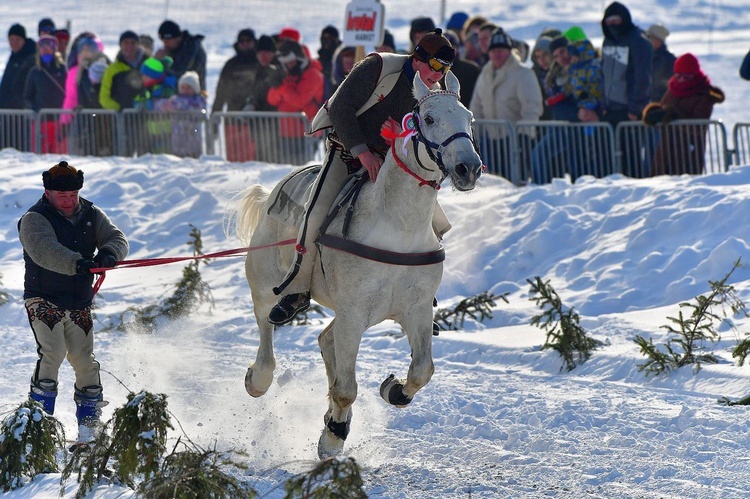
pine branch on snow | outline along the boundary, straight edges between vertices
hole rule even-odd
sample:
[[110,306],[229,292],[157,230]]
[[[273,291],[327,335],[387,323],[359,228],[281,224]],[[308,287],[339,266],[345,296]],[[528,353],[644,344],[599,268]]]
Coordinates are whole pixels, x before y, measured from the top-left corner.
[[[215,304],[210,287],[202,278],[199,269],[200,263],[209,264],[209,259],[191,261],[183,270],[181,280],[176,284],[174,293],[161,305],[152,304],[143,308],[129,307],[120,315],[120,323],[116,329],[123,331],[132,326],[151,332],[155,330],[157,321],[161,318],[172,320],[194,313],[203,303],[208,303],[211,310]],[[203,256],[203,245],[200,230],[191,224],[190,239],[186,244],[192,248],[194,257]],[[132,320],[125,322],[126,316],[133,314]]]
[[456,330],[463,329],[465,319],[468,316],[478,322],[481,322],[488,318],[493,318],[492,308],[496,306],[496,300],[500,299],[508,303],[507,294],[496,295],[486,291],[472,297],[466,298],[459,302],[453,309],[445,308],[439,309],[435,312],[433,320],[437,323],[441,330]]
[[29,400],[23,403],[3,421],[0,437],[0,488],[6,492],[22,487],[28,480],[41,473],[57,472],[58,468],[56,458],[65,440],[64,430],[62,425],[57,419],[44,413],[42,406],[39,402]]
[[[725,306],[729,307],[734,315],[741,313],[748,317],[746,306],[736,294],[734,287],[726,283],[732,274],[740,265],[740,259],[736,259],[732,268],[720,281],[708,281],[711,291],[708,296],[697,295],[695,303],[685,302],[679,304],[680,308],[690,310],[690,315],[686,316],[681,309],[676,317],[667,317],[671,324],[660,326],[672,335],[663,346],[663,351],[656,347],[651,340],[637,335],[635,341],[639,346],[642,354],[647,357],[647,362],[638,366],[640,371],[645,371],[646,375],[652,374],[657,375],[674,370],[689,364],[695,365],[695,371],[699,370],[702,363],[717,363],[718,359],[712,352],[706,352],[706,343],[714,343],[721,338],[715,326],[726,320]],[[750,345],[744,346],[742,342],[735,348],[732,355],[740,358],[740,366],[750,350]],[[720,307],[721,317],[716,311]]]
[[530,300],[535,302],[543,310],[542,314],[532,317],[531,325],[535,325],[547,331],[547,337],[542,349],[551,348],[559,352],[569,371],[588,360],[595,349],[601,346],[601,342],[587,336],[586,332],[579,324],[579,317],[572,307],[566,311],[561,300],[549,282],[542,281],[537,275],[534,280],[526,279],[531,286]]

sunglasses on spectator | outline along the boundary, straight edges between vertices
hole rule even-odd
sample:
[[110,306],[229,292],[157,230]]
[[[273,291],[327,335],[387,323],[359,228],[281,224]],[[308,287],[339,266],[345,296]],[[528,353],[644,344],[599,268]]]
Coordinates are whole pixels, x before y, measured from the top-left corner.
[[438,72],[445,74],[451,67],[452,64],[434,57],[430,57],[427,61],[427,63],[433,71]]

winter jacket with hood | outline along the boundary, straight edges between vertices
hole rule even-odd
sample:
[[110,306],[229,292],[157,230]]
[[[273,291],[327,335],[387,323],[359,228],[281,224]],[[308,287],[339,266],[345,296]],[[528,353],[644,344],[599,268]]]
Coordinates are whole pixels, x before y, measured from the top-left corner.
[[[307,57],[298,58],[298,65],[292,72],[288,72],[280,86],[270,89],[267,95],[267,100],[269,104],[276,107],[279,112],[288,112],[295,113],[304,112],[309,120],[314,117],[323,101],[324,85],[323,75],[319,68],[319,64],[312,65]],[[301,122],[297,120],[287,119],[282,119],[280,123],[280,132],[283,137],[304,137],[305,129]]]
[[569,50],[571,54],[577,56],[577,61],[571,64],[568,71],[570,85],[577,102],[577,107],[589,109],[601,113],[601,105],[603,97],[603,80],[599,56],[589,40],[579,40],[571,43]]
[[[604,107],[606,111],[626,112],[635,116],[639,116],[643,108],[649,101],[650,95],[653,49],[644,32],[633,24],[630,12],[624,5],[618,2],[613,2],[605,10],[601,24],[604,37],[602,48],[602,69],[604,85]],[[605,19],[611,16],[619,16],[622,21],[620,25],[607,25]]]

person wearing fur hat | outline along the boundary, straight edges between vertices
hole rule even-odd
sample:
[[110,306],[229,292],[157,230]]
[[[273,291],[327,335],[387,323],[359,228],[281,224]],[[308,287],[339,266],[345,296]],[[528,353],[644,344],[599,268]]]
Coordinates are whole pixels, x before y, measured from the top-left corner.
[[708,76],[702,70],[698,60],[692,53],[686,53],[677,58],[674,64],[674,73],[668,84],[668,90],[660,101],[648,104],[643,110],[643,122],[651,126],[660,126],[661,134],[651,166],[650,175],[702,174],[705,164],[705,145],[706,127],[701,125],[681,125],[673,127],[662,127],[676,120],[689,119],[709,120],[715,104],[723,103],[725,96],[721,89],[712,85]]
[[[376,182],[388,147],[380,133],[382,124],[390,118],[399,120],[413,109],[416,103],[413,93],[413,81],[417,72],[423,82],[432,89],[440,88],[440,82],[455,59],[455,50],[439,28],[422,37],[412,53],[408,55],[375,52],[369,54],[355,66],[333,95],[319,110],[312,121],[310,133],[327,133],[327,148],[323,166],[312,187],[310,199],[315,200],[307,206],[297,240],[298,252],[286,278],[273,291],[282,298],[269,314],[268,321],[274,324],[290,323],[296,313],[309,307],[310,301],[309,287],[317,250],[312,242],[333,201],[353,173],[362,168],[367,171],[370,181]],[[441,226],[440,235],[448,228]]]
[[164,46],[155,52],[154,57],[158,59],[171,58],[172,63],[167,69],[167,73],[174,76],[176,82],[185,71],[193,70],[198,73],[201,85],[201,90],[207,90],[206,81],[206,66],[207,56],[202,44],[204,36],[199,34],[194,35],[180,28],[178,24],[170,20],[165,20],[160,26],[158,32],[159,37]]
[[75,373],[74,398],[79,429],[78,438],[79,443],[89,443],[100,429],[101,408],[108,403],[103,398],[100,367],[94,355],[94,325],[91,308],[93,293],[94,270],[114,267],[129,253],[129,245],[125,236],[102,210],[90,201],[79,196],[84,183],[84,174],[64,160],[42,173],[44,194],[19,220],[18,229],[25,265],[24,290],[23,298],[37,346],[38,359],[31,377],[29,399],[41,403],[45,412],[50,415],[54,413],[58,389],[58,372],[63,361],[67,358]]
[[[505,120],[513,124],[519,121],[538,121],[543,112],[542,93],[537,77],[531,68],[524,67],[513,51],[513,43],[511,37],[500,28],[496,28],[489,41],[488,50],[489,61],[483,66],[477,81],[471,101],[470,108],[476,119]],[[535,136],[532,128],[521,136],[521,154],[527,159]],[[507,133],[498,132],[489,138],[499,143],[502,150],[507,152],[510,146]],[[502,170],[506,162],[496,165],[498,173],[511,180],[510,171]],[[487,147],[489,143],[485,142],[480,146]],[[483,153],[482,157],[490,157]]]

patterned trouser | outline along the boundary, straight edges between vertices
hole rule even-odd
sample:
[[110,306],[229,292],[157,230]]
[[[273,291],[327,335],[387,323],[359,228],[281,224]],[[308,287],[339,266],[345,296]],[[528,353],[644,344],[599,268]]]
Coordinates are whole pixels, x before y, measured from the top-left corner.
[[75,371],[76,387],[101,386],[99,367],[93,352],[93,321],[90,307],[80,310],[65,310],[41,298],[32,298],[25,301],[30,324],[35,336],[39,358],[33,376],[33,381],[47,379],[57,381],[59,368],[66,357]]

